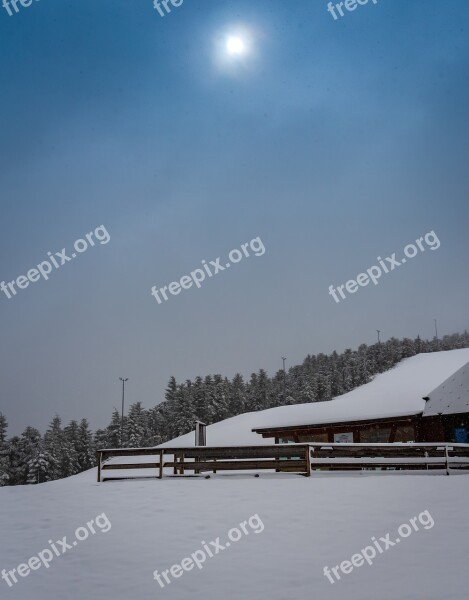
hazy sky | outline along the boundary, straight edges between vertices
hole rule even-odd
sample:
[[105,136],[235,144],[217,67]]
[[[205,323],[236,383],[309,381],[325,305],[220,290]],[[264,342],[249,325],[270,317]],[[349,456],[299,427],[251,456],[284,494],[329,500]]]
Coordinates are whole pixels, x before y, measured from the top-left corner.
[[[10,299],[0,291],[0,408],[10,421],[10,435],[30,424],[44,430],[56,411],[65,419],[88,417],[93,428],[107,425],[113,406],[120,406],[120,374],[129,378],[126,400],[150,407],[162,400],[169,376],[182,380],[212,373],[248,375],[262,367],[272,375],[287,355],[289,367],[310,354],[375,342],[378,327],[383,337],[432,336],[434,316],[443,334],[468,328],[468,153],[469,61],[467,0],[378,0],[334,20],[324,0],[187,0],[162,19],[149,0],[39,0],[11,17],[0,7],[0,146],[1,192],[0,281],[13,281],[64,247],[70,252],[76,239],[104,224],[112,239],[91,248]],[[337,304],[328,292],[329,285],[340,286],[394,252],[399,259],[405,246],[434,229],[442,245],[435,251],[429,249]],[[163,287],[220,256],[225,265],[229,251],[260,235],[266,254],[249,258],[160,304],[150,294],[151,286]],[[249,47],[243,56],[228,57],[223,45],[227,36],[240,34]]]

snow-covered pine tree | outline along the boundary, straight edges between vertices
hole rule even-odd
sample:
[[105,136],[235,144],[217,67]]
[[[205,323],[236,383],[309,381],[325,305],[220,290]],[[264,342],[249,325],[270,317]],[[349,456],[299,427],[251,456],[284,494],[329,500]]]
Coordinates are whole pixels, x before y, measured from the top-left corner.
[[69,461],[67,454],[69,451],[69,446],[62,429],[61,419],[58,415],[55,415],[45,435],[45,452],[51,457],[50,468],[52,469],[48,479],[53,480],[59,479],[68,475]]
[[104,449],[112,447],[108,444],[108,433],[106,429],[99,429],[95,432],[94,437],[94,445],[98,451],[98,449]]
[[136,402],[130,406],[127,422],[128,422],[128,446],[132,448],[145,447],[147,442],[148,433],[147,418],[146,410],[142,406],[142,402]]
[[230,386],[229,395],[229,415],[233,416],[244,413],[246,409],[246,389],[243,376],[239,373],[234,376]]
[[28,476],[28,463],[34,455],[41,438],[40,432],[36,429],[31,427],[27,427],[20,437],[15,437],[10,440],[10,476],[9,485],[26,485]]
[[96,463],[95,450],[92,433],[89,428],[89,424],[87,419],[82,419],[78,429],[78,435],[76,448],[78,459],[78,463],[80,472],[94,467]]
[[61,477],[66,477],[74,475],[81,472],[78,455],[78,446],[79,428],[76,420],[72,420],[63,430],[63,446],[64,454],[62,460],[62,472]]
[[6,417],[0,412],[0,488],[9,484],[10,476],[10,450],[9,445],[7,439],[7,433],[8,423]]
[[[113,414],[112,412],[111,422],[107,428],[107,444],[106,444],[108,448],[117,448],[121,447],[121,416],[117,409],[114,409]],[[125,426],[124,428],[124,442],[125,440]]]
[[197,376],[192,387],[192,400],[196,419],[206,424],[209,416],[207,408],[206,395],[205,385],[203,379],[199,376]]
[[214,390],[213,401],[214,422],[218,422],[228,417],[229,411],[229,382],[227,378],[222,378],[222,375],[216,374],[213,379]]
[[37,484],[53,480],[53,475],[57,473],[57,467],[55,458],[47,451],[44,441],[41,440],[35,450],[34,454],[28,462],[27,465],[27,484]]
[[147,425],[148,429],[147,436],[148,434],[147,445],[150,447],[156,446],[166,441],[164,436],[165,424],[164,422],[165,418],[162,412],[162,407],[165,403],[164,402],[147,411]]
[[169,407],[172,429],[172,437],[177,437],[189,432],[194,429],[196,417],[192,404],[191,390],[184,385],[178,385],[176,393],[173,400],[169,403]]

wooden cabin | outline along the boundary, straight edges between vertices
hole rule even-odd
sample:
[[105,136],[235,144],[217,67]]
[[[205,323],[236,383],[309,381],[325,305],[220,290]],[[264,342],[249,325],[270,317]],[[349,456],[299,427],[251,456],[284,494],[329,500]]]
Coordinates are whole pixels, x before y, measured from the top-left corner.
[[[360,403],[360,391],[373,383],[362,386],[343,396],[325,403],[315,403],[323,405],[318,413],[318,420],[314,421],[314,403],[309,412],[312,417],[311,422],[302,422],[256,427],[251,430],[265,438],[273,438],[276,444],[316,442],[323,443],[347,443],[442,442],[469,443],[469,361],[444,380],[429,394],[415,399],[408,403],[409,411],[401,409],[403,405],[396,396],[400,393],[408,395],[416,382],[409,378],[410,384],[406,387],[406,378],[395,387],[396,410],[393,415],[392,390],[386,390],[389,413],[382,417],[366,418],[365,410],[372,412],[372,404],[368,399],[364,407]],[[343,412],[348,414],[346,418],[337,418],[341,411],[335,403],[340,400],[344,408]],[[328,404],[332,410],[328,411],[335,417],[327,421]],[[356,418],[350,418],[356,405]],[[376,389],[377,397],[385,394]],[[394,377],[399,377],[399,370],[395,371]],[[345,400],[350,395],[350,405]],[[416,369],[415,377],[420,376]],[[421,410],[414,410],[418,405]]]

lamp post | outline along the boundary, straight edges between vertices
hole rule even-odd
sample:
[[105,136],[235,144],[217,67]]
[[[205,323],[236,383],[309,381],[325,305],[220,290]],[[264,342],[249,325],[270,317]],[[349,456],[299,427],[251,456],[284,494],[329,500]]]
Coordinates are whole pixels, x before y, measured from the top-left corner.
[[286,357],[282,357],[283,365],[283,394],[284,402],[286,402],[286,376],[285,365]]
[[122,381],[122,401],[121,422],[121,436],[120,443],[121,447],[123,447],[123,439],[124,419],[124,408],[125,388],[125,384],[128,380],[128,378],[125,378],[119,377],[120,381]]

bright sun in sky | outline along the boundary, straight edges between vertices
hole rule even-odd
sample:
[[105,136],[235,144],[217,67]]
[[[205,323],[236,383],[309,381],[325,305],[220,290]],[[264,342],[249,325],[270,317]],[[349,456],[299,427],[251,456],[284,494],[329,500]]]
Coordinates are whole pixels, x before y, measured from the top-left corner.
[[244,41],[241,37],[237,36],[231,36],[227,38],[226,44],[226,48],[227,52],[231,55],[240,55],[244,53],[246,49],[246,46]]
[[215,60],[219,68],[226,73],[235,76],[245,73],[254,68],[257,57],[256,46],[257,32],[251,27],[241,24],[232,24],[232,25],[217,32],[214,37]]

